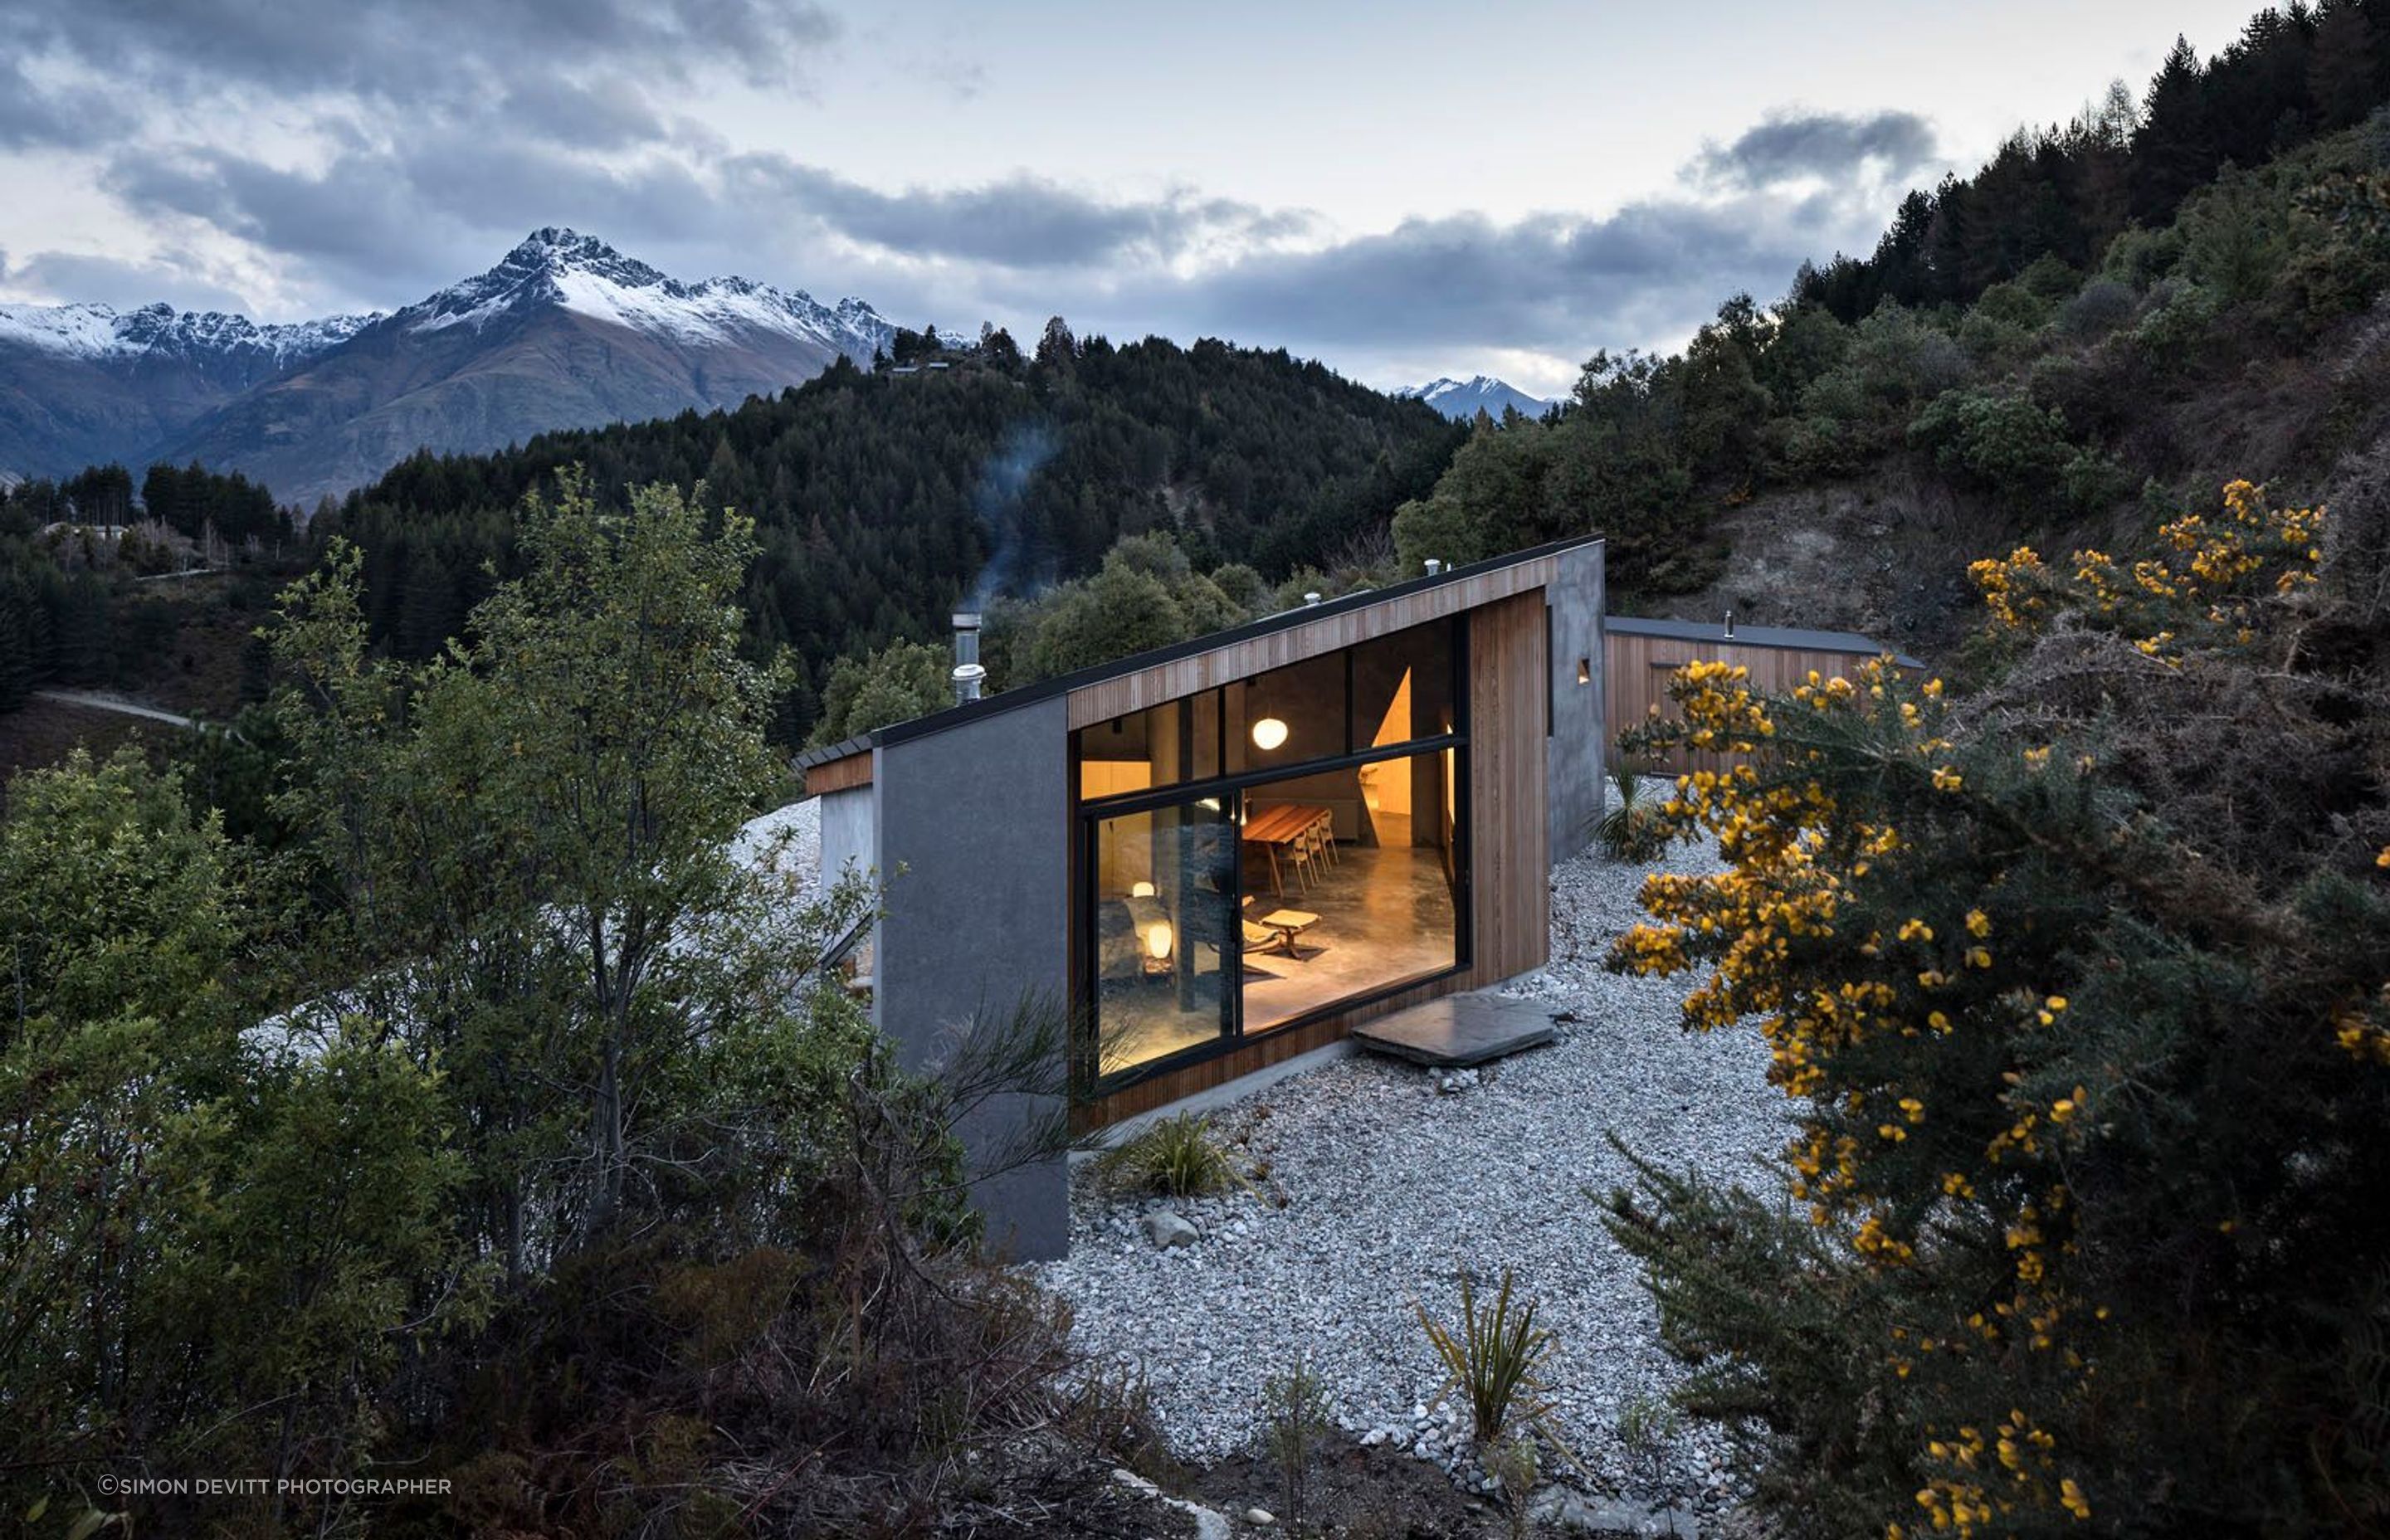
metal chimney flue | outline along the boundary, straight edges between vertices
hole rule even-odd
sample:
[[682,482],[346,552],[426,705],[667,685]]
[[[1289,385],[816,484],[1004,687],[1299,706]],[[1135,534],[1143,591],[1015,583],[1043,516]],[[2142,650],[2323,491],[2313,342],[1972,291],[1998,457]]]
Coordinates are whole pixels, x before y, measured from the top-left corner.
[[1424,566],[1426,574],[1432,577],[1441,574],[1443,567],[1442,561],[1438,558],[1425,558]]
[[980,662],[979,644],[983,617],[978,611],[957,611],[952,616],[955,663],[951,676],[956,703],[960,705],[980,699],[986,671]]
[[1724,635],[1727,639],[1731,639],[1735,636],[1733,611],[1729,610],[1725,612],[1724,630]]

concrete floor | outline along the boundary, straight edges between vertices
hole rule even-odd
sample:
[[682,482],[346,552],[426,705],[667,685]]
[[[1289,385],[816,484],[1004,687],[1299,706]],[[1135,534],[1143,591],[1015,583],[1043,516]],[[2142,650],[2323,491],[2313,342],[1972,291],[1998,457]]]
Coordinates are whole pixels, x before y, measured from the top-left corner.
[[1303,957],[1247,952],[1244,1005],[1248,1035],[1341,999],[1372,992],[1406,979],[1445,971],[1455,964],[1456,911],[1438,850],[1404,847],[1339,846],[1339,862],[1318,866],[1316,882],[1305,890],[1291,884],[1285,897],[1259,892],[1252,907],[1256,918],[1279,905],[1319,915],[1319,922],[1298,938]]
[[[1308,885],[1291,880],[1283,896],[1261,887],[1246,913],[1254,919],[1281,907],[1317,914],[1320,919],[1300,936],[1301,956],[1247,951],[1243,985],[1244,1031],[1249,1037],[1331,1003],[1449,969],[1454,964],[1457,912],[1439,851],[1403,845],[1339,847],[1335,863],[1319,863]],[[1218,1038],[1219,981],[1215,973],[1200,971],[1185,1007],[1171,978],[1107,980],[1100,1012],[1107,1036],[1105,1068],[1122,1069]],[[1217,969],[1216,955],[1204,950],[1198,969]]]

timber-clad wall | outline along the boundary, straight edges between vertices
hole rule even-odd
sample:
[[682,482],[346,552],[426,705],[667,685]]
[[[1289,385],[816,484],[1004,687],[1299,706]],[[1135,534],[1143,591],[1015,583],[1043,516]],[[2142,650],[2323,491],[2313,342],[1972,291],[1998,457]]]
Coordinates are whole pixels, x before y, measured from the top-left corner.
[[873,777],[873,755],[868,750],[811,767],[803,772],[805,794],[816,796],[870,784]]
[[[1656,713],[1660,720],[1679,721],[1681,713],[1667,691],[1674,672],[1694,661],[1721,661],[1749,669],[1751,688],[1762,694],[1786,694],[1805,682],[1812,669],[1827,679],[1838,674],[1856,680],[1859,670],[1877,654],[1756,646],[1719,639],[1691,640],[1610,631],[1604,634],[1610,734],[1613,746],[1619,734],[1646,723]],[[1699,770],[1721,771],[1734,763],[1731,755],[1675,750],[1667,754],[1644,753],[1638,763],[1647,774],[1680,775]]]
[[1557,571],[1557,558],[1546,556],[1526,560],[1256,637],[1088,685],[1070,692],[1069,725],[1075,729],[1364,642],[1384,635],[1531,591],[1537,593],[1536,625],[1541,626],[1540,592]]
[[[1362,1022],[1444,995],[1500,982],[1548,961],[1549,924],[1546,727],[1548,677],[1544,595],[1541,585],[1475,607],[1467,616],[1470,696],[1469,792],[1471,815],[1471,966],[1465,971],[1336,1015],[1263,1036],[1219,1057],[1137,1083],[1079,1110],[1074,1120],[1081,1127],[1100,1126],[1155,1109],[1339,1040]],[[1445,609],[1362,633],[1355,640],[1453,611]],[[1157,696],[1094,714],[1093,722],[1169,697]],[[1289,661],[1353,644],[1338,641],[1290,655]],[[1186,687],[1190,692],[1247,674],[1225,673]],[[1079,696],[1100,686],[1072,697],[1072,721],[1080,725]],[[1357,620],[1371,610],[1333,619]]]

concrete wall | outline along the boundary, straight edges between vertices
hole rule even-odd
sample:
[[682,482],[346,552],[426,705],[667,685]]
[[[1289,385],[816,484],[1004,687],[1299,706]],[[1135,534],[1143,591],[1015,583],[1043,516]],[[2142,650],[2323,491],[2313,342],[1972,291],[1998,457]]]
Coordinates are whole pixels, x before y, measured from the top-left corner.
[[[909,1069],[932,1070],[952,1048],[957,1032],[981,1013],[1000,1018],[1027,996],[1065,1006],[1068,993],[1070,828],[1067,699],[1060,696],[925,737],[881,747],[877,768],[879,863],[887,887],[875,965],[875,1014]],[[1061,1154],[1006,1171],[988,1172],[1026,1122],[1060,1108],[1013,1096],[991,1103],[960,1131],[975,1172],[973,1200],[986,1216],[989,1241],[1022,1260],[1060,1257],[1068,1245],[1067,1166]]]
[[1586,848],[1602,807],[1604,775],[1609,745],[1605,706],[1607,680],[1602,618],[1605,606],[1604,547],[1598,544],[1575,548],[1561,555],[1559,574],[1546,590],[1551,627],[1551,728],[1548,754],[1548,799],[1550,860],[1556,864]]
[[850,868],[869,878],[880,866],[876,821],[876,789],[869,784],[825,793],[821,796],[820,864],[816,884],[817,895],[825,898]]

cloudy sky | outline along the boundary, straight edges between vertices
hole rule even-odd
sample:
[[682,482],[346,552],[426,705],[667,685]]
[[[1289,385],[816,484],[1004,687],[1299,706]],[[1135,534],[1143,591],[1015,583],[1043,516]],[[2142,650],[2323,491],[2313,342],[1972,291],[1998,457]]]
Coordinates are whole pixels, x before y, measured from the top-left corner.
[[1085,332],[1219,336],[1294,349],[1381,386],[1481,370],[1558,393],[1594,348],[1675,344],[1736,288],[1775,298],[1803,258],[1870,246],[1903,188],[1976,163],[2018,124],[2067,119],[2119,76],[2139,90],[2178,31],[2209,54],[2234,36],[2254,0],[2036,0],[1667,5],[1212,0],[1201,6],[1059,0],[0,0],[0,298],[238,309],[266,320],[401,305],[488,265],[533,226],[569,224],[685,278],[733,272],[829,297],[856,293],[907,324],[1030,329],[1059,310]]

